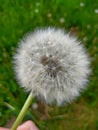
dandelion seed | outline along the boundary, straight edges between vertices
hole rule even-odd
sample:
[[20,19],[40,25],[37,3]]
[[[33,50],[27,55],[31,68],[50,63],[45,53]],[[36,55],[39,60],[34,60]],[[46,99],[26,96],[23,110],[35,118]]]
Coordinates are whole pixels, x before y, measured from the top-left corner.
[[89,59],[86,53],[84,48],[76,38],[70,36],[60,29],[48,28],[44,29],[41,29],[33,31],[35,32],[27,35],[21,40],[19,44],[19,49],[18,47],[17,52],[14,58],[16,75],[19,82],[27,91],[32,91],[34,96],[37,96],[39,100],[41,100],[49,104],[56,103],[59,105],[73,101],[76,97],[80,95],[80,92],[86,88],[86,85],[88,80],[88,76],[90,72],[89,65]]
[[82,1],[80,4],[81,7],[84,7],[85,5]]
[[38,104],[37,103],[33,103],[32,107],[35,111],[38,107]]
[[53,14],[49,13],[46,15],[50,18],[53,16],[51,15]]
[[35,13],[38,13],[40,11],[37,9],[35,9]]
[[64,23],[65,21],[65,19],[64,18],[60,18],[60,23]]

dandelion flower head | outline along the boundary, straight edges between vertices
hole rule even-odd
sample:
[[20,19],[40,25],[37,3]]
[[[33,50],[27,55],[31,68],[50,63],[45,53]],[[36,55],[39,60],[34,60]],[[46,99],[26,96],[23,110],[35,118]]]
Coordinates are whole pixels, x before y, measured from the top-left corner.
[[25,88],[28,91],[32,91],[34,95],[38,97],[38,99],[39,99],[49,104],[55,103],[59,105],[73,101],[76,97],[80,95],[80,92],[86,88],[86,85],[88,80],[88,76],[90,72],[89,65],[89,59],[84,48],[77,39],[65,33],[62,29],[46,28],[44,29],[40,29],[36,30],[33,32],[28,34],[19,42],[19,46],[16,53],[14,57],[15,67],[16,76],[21,86]]

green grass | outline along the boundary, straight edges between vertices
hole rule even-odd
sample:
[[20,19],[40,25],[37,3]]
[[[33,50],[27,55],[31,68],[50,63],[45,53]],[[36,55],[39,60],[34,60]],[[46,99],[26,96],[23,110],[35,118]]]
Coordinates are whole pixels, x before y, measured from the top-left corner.
[[[4,126],[11,118],[16,117],[25,100],[27,95],[21,87],[17,83],[14,77],[13,66],[13,56],[19,40],[22,38],[25,33],[32,31],[36,28],[41,27],[46,27],[51,26],[65,29],[67,32],[71,31],[72,33],[77,35],[78,39],[82,41],[85,47],[86,47],[91,58],[91,62],[92,74],[90,78],[90,82],[86,91],[82,93],[82,95],[75,102],[68,106],[59,108],[55,106],[53,107],[48,107],[47,114],[48,112],[48,117],[45,117],[43,121],[42,119],[45,111],[46,110],[42,109],[42,105],[39,105],[38,109],[34,110],[30,109],[26,116],[24,120],[31,119],[37,123],[41,130],[97,130],[98,128],[98,90],[98,86],[97,82],[98,78],[98,13],[95,13],[95,9],[98,9],[98,0],[95,1],[91,0],[52,0],[48,1],[42,0],[37,1],[35,0],[0,0],[0,126]],[[84,5],[82,8],[80,5],[83,1]],[[64,22],[61,22],[62,17],[64,20]],[[37,102],[35,98],[33,102]]]

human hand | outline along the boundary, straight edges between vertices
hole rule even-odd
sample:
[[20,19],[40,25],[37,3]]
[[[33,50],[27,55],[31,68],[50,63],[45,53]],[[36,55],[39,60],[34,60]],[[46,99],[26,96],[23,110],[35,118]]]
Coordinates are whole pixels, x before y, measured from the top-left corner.
[[[27,121],[18,127],[17,130],[39,130],[35,124],[31,121],[29,121],[31,120]],[[9,130],[11,129],[0,127],[0,130]]]

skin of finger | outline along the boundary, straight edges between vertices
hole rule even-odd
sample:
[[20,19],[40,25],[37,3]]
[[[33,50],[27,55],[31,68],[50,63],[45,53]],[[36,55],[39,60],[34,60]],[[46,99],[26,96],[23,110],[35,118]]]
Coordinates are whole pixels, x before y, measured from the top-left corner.
[[0,127],[0,130],[8,130],[10,129],[6,128]]
[[31,121],[28,121],[24,123],[17,128],[17,130],[39,130],[35,124]]

